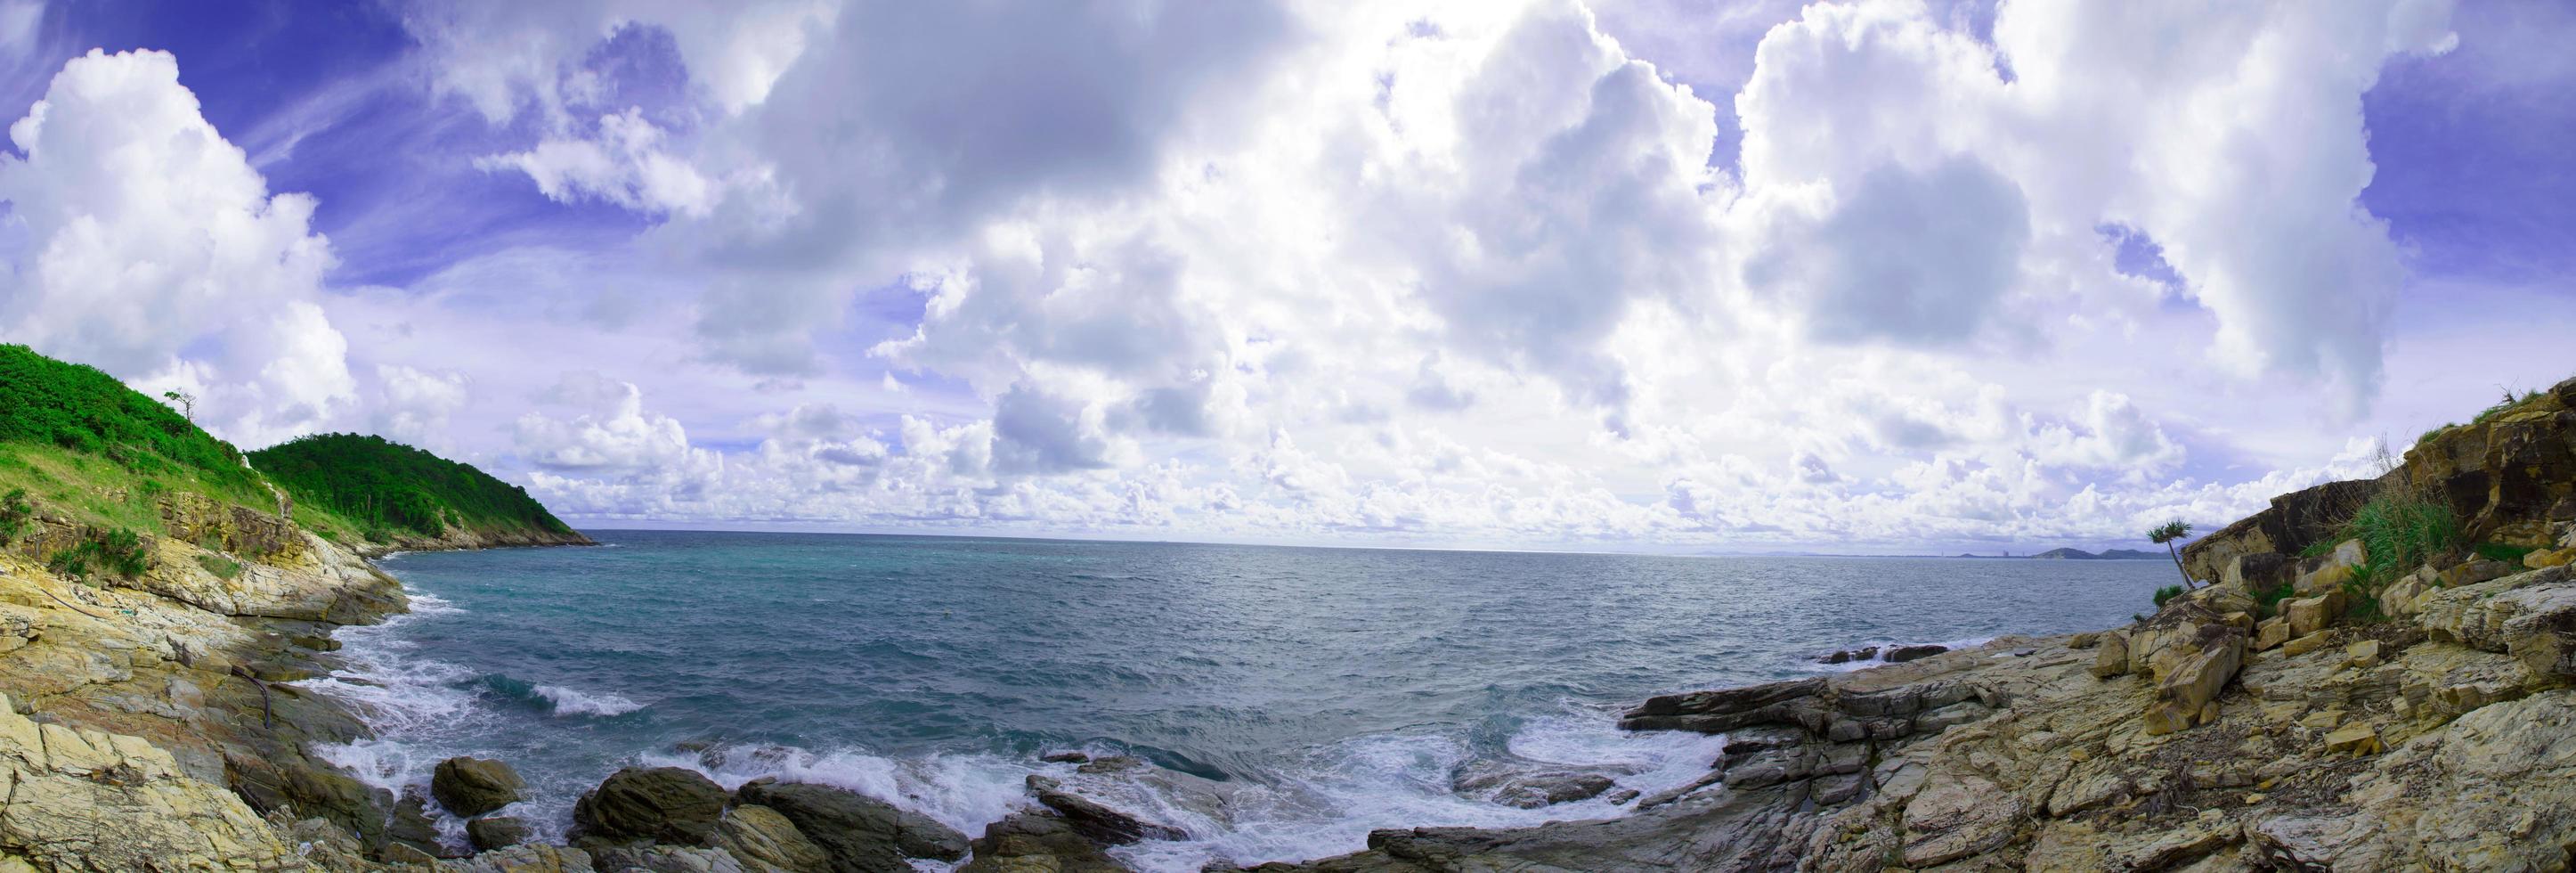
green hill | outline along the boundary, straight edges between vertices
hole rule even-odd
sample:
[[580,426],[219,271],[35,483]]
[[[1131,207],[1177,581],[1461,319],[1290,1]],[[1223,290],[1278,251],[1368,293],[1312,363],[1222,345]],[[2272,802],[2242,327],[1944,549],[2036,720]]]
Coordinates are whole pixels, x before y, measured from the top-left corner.
[[21,345],[0,345],[0,444],[9,448],[6,466],[25,471],[29,465],[83,458],[104,459],[127,477],[151,481],[164,488],[178,487],[233,501],[257,505],[272,502],[257,473],[244,465],[242,452],[198,428],[176,411],[131,389],[101,370],[44,357]]
[[374,435],[326,434],[305,437],[250,453],[251,462],[301,504],[316,505],[361,526],[360,537],[381,542],[408,536],[438,538],[458,533],[486,537],[528,535],[579,536],[519,487],[493,477],[471,466]]

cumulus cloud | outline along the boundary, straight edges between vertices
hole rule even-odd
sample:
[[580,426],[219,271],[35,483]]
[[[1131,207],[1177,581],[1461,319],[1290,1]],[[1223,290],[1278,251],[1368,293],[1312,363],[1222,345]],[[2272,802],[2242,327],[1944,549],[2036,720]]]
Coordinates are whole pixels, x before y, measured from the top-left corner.
[[[1694,92],[1572,0],[1485,4],[1053,4],[1012,16],[970,4],[760,2],[737,21],[666,3],[473,4],[413,20],[443,89],[498,120],[533,111],[545,128],[526,149],[486,159],[558,199],[598,198],[658,219],[632,246],[700,286],[695,352],[754,377],[866,366],[869,380],[960,400],[964,413],[814,404],[741,413],[761,447],[719,455],[691,446],[677,419],[644,411],[627,373],[560,388],[581,417],[531,416],[516,432],[546,491],[606,512],[1031,524],[1048,530],[1171,526],[1209,532],[1465,532],[1498,538],[1802,540],[2121,535],[2146,515],[2238,512],[2268,489],[2344,469],[2328,448],[2267,456],[2289,472],[2234,482],[2163,483],[2195,460],[2187,390],[2231,397],[2327,393],[2347,416],[2374,396],[2401,263],[2384,227],[2356,202],[2372,172],[2358,102],[2388,57],[2448,48],[2441,0],[2319,5],[2004,4],[1986,35],[1926,3],[1885,0],[1776,9],[1776,26],[1711,25],[1747,41],[1744,66],[1694,71],[1740,92]],[[695,114],[627,111],[586,54],[637,28],[671,33],[696,95]],[[927,299],[890,339],[845,334],[861,290],[893,287]],[[2109,226],[2161,251],[2174,283],[2123,274]],[[670,468],[690,498],[652,491]],[[2215,367],[2170,352],[2208,348]]]
[[310,431],[351,406],[357,387],[346,363],[347,343],[318,305],[324,274],[334,263],[327,239],[309,229],[316,201],[305,194],[271,194],[262,175],[202,117],[195,95],[179,84],[177,61],[167,53],[142,51],[108,54],[96,50],[68,62],[9,135],[21,155],[0,156],[0,193],[28,242],[24,255],[0,281],[0,336],[103,369],[153,391],[185,390],[197,395],[201,419],[221,435],[255,446]]

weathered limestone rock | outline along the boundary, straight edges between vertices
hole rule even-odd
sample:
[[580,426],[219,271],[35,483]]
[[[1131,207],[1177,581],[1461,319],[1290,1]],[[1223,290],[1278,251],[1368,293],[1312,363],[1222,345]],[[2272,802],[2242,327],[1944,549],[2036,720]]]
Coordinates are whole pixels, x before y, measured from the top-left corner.
[[2214,700],[2242,666],[2247,636],[2220,626],[2211,628],[2196,642],[2197,650],[2167,670],[2157,686],[2159,700],[2147,713],[2147,733],[2157,735],[2215,720]]
[[1964,777],[1927,786],[1906,805],[1903,861],[1908,867],[1929,867],[2001,847],[2015,836],[2017,822],[2026,809],[2019,797],[1982,778]]
[[2290,627],[2286,618],[2276,617],[2259,622],[2252,636],[2250,646],[2255,651],[2265,651],[2281,646],[2291,638]]
[[647,769],[630,767],[618,771],[575,803],[574,816],[577,837],[615,842],[641,839],[683,845],[703,845],[711,839],[727,801],[726,791],[696,771],[669,767]]
[[526,842],[533,836],[533,828],[524,820],[511,817],[485,817],[466,822],[466,831],[470,842],[477,850],[486,851],[502,848]]
[[2330,645],[2331,634],[2326,632],[2318,632],[2294,638],[2283,644],[2281,649],[2286,656],[2299,657]]
[[184,775],[170,753],[137,737],[71,729],[58,724],[32,722],[0,698],[0,784],[7,787],[5,804],[0,804],[0,855],[24,858],[47,870],[110,873],[141,870],[206,871],[296,868],[293,850],[237,796],[217,784]]
[[1124,873],[1128,868],[1116,862],[1061,817],[1038,813],[1017,813],[988,826],[983,836],[972,842],[972,858],[958,873]]
[[522,799],[525,783],[514,770],[501,761],[466,757],[453,757],[440,762],[434,769],[431,785],[432,796],[448,811],[460,817],[478,816]]
[[750,873],[737,857],[721,849],[654,844],[596,846],[588,849],[594,868],[621,873]]
[[2094,663],[2090,669],[2092,675],[2100,679],[2108,679],[2129,672],[2130,656],[2127,634],[2113,631],[2101,633],[2096,643]]
[[2290,555],[2302,553],[2310,544],[2327,536],[2381,486],[2373,480],[2353,480],[2326,484],[2273,498],[2268,509],[2232,524],[2183,547],[2181,554],[2187,573],[2195,579],[2222,579],[2225,568],[2236,556],[2268,552]]
[[2513,654],[2536,677],[2576,677],[2576,568],[2562,566],[2533,571],[2488,582],[2440,591],[2425,599],[2417,623],[2436,637],[2482,650]]
[[2382,747],[2376,730],[2371,725],[2355,723],[2338,729],[2328,734],[2324,740],[2326,751],[2333,754],[2347,754],[2358,756],[2378,753]]
[[2347,668],[2366,669],[2378,665],[2381,661],[2382,643],[2377,640],[2360,640],[2346,646],[2346,657],[2343,663]]
[[2316,596],[2287,600],[2282,603],[2284,615],[2289,623],[2291,636],[2304,636],[2329,627],[2344,614],[2348,607],[2347,596],[2340,588]]
[[517,845],[496,851],[486,852],[467,859],[437,861],[437,869],[443,873],[592,873],[596,870],[588,854],[580,850],[566,847],[545,845]]
[[757,869],[764,866],[792,873],[827,873],[831,869],[829,855],[800,831],[793,822],[771,808],[755,804],[733,806],[719,823],[715,845],[731,853],[749,867]]
[[913,857],[955,862],[967,853],[969,841],[961,834],[929,818],[861,794],[829,786],[803,783],[782,783],[765,777],[746,784],[735,793],[738,803],[771,807],[826,853],[833,873],[907,873],[914,868],[904,859]]

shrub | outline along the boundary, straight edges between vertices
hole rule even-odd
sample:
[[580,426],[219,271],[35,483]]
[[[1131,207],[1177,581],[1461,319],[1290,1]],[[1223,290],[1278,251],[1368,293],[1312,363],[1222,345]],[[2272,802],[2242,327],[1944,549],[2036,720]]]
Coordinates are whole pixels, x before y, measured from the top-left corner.
[[2162,586],[2154,593],[2153,598],[2154,605],[2161,610],[2168,602],[2184,593],[2184,588],[2179,585]]
[[243,565],[236,561],[218,555],[202,554],[195,557],[201,567],[221,579],[230,580],[238,576],[243,571]]
[[2356,580],[2375,588],[2442,554],[2461,548],[2458,514],[2447,504],[2404,489],[2388,489],[2363,504],[2344,525],[2344,538],[2361,540],[2367,552],[2364,566],[2356,570]]
[[28,525],[34,514],[34,508],[24,488],[13,488],[4,495],[0,495],[0,544],[13,539]]
[[2525,556],[2538,549],[2528,546],[2518,546],[2494,542],[2478,543],[2472,550],[2481,559],[2520,563]]
[[75,546],[57,551],[47,559],[48,567],[62,576],[86,580],[94,569],[111,573],[129,579],[143,575],[150,567],[150,559],[137,534],[130,529],[114,528],[93,531]]

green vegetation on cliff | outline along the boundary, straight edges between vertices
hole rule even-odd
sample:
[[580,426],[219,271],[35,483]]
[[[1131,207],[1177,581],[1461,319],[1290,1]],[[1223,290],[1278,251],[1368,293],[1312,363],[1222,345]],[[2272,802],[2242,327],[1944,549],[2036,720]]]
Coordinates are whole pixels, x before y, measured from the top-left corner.
[[387,531],[437,537],[454,528],[480,532],[538,532],[567,535],[573,531],[518,486],[501,481],[469,465],[440,458],[432,453],[377,437],[351,434],[326,434],[305,437],[250,453],[253,464],[302,504],[315,505],[359,524],[366,539],[383,540]]
[[[256,504],[269,499],[257,473],[244,466],[242,454],[231,445],[208,434],[165,405],[136,392],[99,369],[47,358],[21,345],[0,345],[0,442],[18,449],[12,459],[25,462],[59,461],[66,456],[104,459],[134,478],[157,482],[163,487],[180,487],[231,500]],[[25,452],[25,448],[52,448],[58,452]]]

